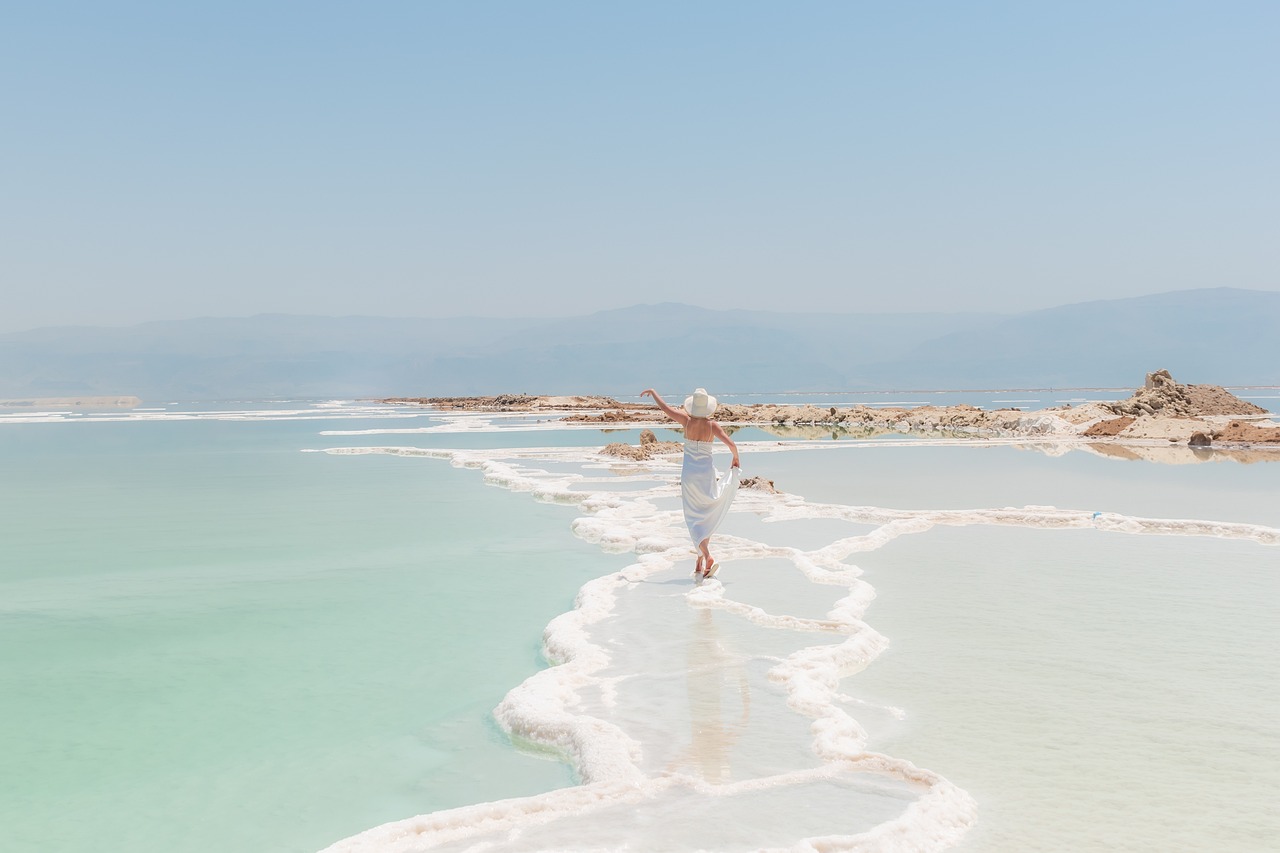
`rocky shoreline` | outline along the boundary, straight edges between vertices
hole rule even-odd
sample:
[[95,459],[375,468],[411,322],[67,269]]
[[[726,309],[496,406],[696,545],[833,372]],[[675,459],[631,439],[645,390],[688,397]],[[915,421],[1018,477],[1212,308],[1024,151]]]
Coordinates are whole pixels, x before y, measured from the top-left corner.
[[609,397],[594,395],[574,395],[546,396],[522,394],[461,397],[394,397],[377,399],[378,403],[395,404],[417,404],[444,410],[519,412],[546,410],[564,411],[612,409],[622,408],[623,404]]
[[[989,410],[968,405],[875,408],[863,405],[847,407],[765,404],[721,404],[714,418],[727,427],[755,426],[781,438],[870,437],[891,433],[960,438],[1076,439],[1099,442],[1147,444],[1161,442],[1199,447],[1280,448],[1280,429],[1271,420],[1271,413],[1215,385],[1189,385],[1176,382],[1165,369],[1148,374],[1143,386],[1125,400],[1061,406],[1032,411],[1009,408]],[[445,410],[558,413],[565,422],[611,426],[634,426],[667,423],[666,417],[652,405],[623,403],[605,396],[572,396],[499,395],[490,397],[388,398],[380,402],[422,404]]]

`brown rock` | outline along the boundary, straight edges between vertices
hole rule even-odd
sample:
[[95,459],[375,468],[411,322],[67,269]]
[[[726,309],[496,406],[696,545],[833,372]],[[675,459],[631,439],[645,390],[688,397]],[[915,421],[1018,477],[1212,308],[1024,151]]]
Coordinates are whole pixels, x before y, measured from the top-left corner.
[[1134,423],[1136,419],[1132,417],[1120,417],[1099,422],[1088,428],[1082,435],[1089,437],[1096,437],[1115,436]]
[[1158,388],[1167,388],[1176,385],[1170,373],[1167,369],[1161,369],[1147,374],[1144,385],[1144,390],[1152,390]]
[[1202,432],[1197,432],[1192,435],[1188,441],[1188,444],[1193,447],[1207,447],[1212,444],[1212,440],[1210,436]]
[[640,445],[636,446],[620,443],[612,443],[604,447],[600,452],[605,455],[638,461],[644,461],[661,454],[679,451],[681,447],[680,442],[660,442],[652,431],[646,429],[641,432]]
[[612,398],[600,396],[557,396],[518,394],[501,394],[503,395],[460,397],[402,397],[382,398],[378,402],[403,404],[408,403],[424,405],[446,410],[489,411],[528,411],[542,409],[564,410],[583,409],[622,409],[622,404]]
[[643,447],[636,447],[622,443],[612,443],[605,446],[600,452],[603,454],[631,460],[640,461],[647,459],[649,455]]
[[1271,426],[1265,427],[1258,426],[1239,421],[1232,421],[1214,436],[1214,440],[1220,443],[1280,444],[1280,427]]
[[1214,415],[1243,415],[1268,414],[1268,410],[1247,401],[1242,400],[1220,386],[1208,385],[1190,385],[1184,386],[1192,408],[1192,414],[1197,416]]
[[780,492],[776,488],[773,481],[759,476],[744,478],[738,483],[740,488],[750,489],[762,491],[771,494],[779,494]]

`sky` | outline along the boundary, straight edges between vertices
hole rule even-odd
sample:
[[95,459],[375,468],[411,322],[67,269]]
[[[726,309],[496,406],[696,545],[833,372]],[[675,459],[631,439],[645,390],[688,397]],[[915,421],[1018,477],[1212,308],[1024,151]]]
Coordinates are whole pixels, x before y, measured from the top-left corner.
[[115,325],[189,317],[289,313],[400,316],[568,316],[653,301],[777,311],[1023,311],[1082,301],[1218,286],[1280,291],[1280,2],[1267,2],[696,2],[352,2],[50,3],[7,4],[0,42],[0,332],[52,325]]

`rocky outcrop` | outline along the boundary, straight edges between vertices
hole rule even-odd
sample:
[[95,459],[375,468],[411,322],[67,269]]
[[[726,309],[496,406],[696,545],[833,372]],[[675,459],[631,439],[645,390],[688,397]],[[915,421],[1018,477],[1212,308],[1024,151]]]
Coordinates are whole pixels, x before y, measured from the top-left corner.
[[637,447],[622,443],[610,443],[603,448],[600,452],[605,455],[637,461],[642,461],[650,458],[649,454],[641,447]]
[[[1217,441],[1224,419],[1267,415],[1267,411],[1234,395],[1220,386],[1179,384],[1166,369],[1147,374],[1143,387],[1122,402],[1095,402],[1027,412],[1016,409],[987,410],[968,405],[908,408],[893,407],[756,404],[721,404],[714,417],[730,431],[739,426],[753,426],[780,437],[806,439],[864,437],[895,433],[942,437],[1034,438],[1094,438],[1141,442],[1162,441],[1186,443],[1193,433],[1201,432]],[[607,397],[535,397],[527,395],[504,395],[495,397],[449,398],[396,398],[386,401],[421,403],[447,409],[568,412],[566,422],[607,424],[671,423],[654,405],[624,404]],[[646,459],[669,450],[648,451],[643,441],[641,446],[611,445],[605,451],[623,458]],[[1273,432],[1243,424],[1234,434],[1259,436],[1238,439],[1242,443],[1275,444]],[[679,445],[671,441],[670,448],[678,451]]]
[[444,410],[484,411],[530,411],[543,410],[566,411],[579,410],[622,409],[622,404],[610,397],[585,395],[543,396],[520,394],[507,394],[491,396],[457,397],[397,397],[381,399],[377,402],[393,404],[412,404],[425,405]]
[[[680,449],[679,442],[660,442],[653,430],[645,429],[640,432],[639,441],[641,448],[655,449],[653,448]],[[660,451],[655,450],[654,452],[666,452],[665,450]]]
[[1074,431],[1071,424],[1053,412],[1024,412],[1014,409],[986,410],[968,405],[942,407],[926,406],[909,409],[892,407],[878,408],[855,406],[847,408],[757,404],[749,406],[720,406],[715,417],[721,423],[755,424],[787,437],[787,431],[799,427],[830,427],[841,431],[868,434],[899,432],[956,436],[985,435],[1001,437],[1048,435]]
[[621,443],[612,443],[600,450],[602,454],[638,461],[647,460],[657,455],[675,452],[682,450],[680,442],[667,442],[659,441],[656,436],[650,429],[641,430],[639,447]]
[[743,478],[739,483],[739,488],[761,491],[770,494],[780,494],[780,492],[775,486],[774,481],[758,476]]
[[1147,375],[1144,387],[1125,400],[1107,406],[1115,415],[1136,417],[1151,416],[1195,417],[1252,415],[1267,414],[1267,410],[1243,400],[1221,387],[1213,385],[1184,385],[1176,382],[1167,370],[1159,370]]

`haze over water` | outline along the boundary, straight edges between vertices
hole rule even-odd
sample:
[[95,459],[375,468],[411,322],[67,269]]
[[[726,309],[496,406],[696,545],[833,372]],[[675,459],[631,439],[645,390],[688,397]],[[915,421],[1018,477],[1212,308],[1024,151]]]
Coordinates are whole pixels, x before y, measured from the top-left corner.
[[[682,548],[672,464],[602,464],[594,449],[637,433],[560,428],[537,419],[438,418],[423,411],[301,404],[166,420],[162,411],[105,423],[87,415],[0,426],[5,557],[0,575],[5,710],[0,735],[19,794],[0,803],[6,849],[313,850],[384,822],[511,797],[536,797],[556,819],[536,827],[515,821],[497,835],[463,830],[437,849],[642,845],[649,849],[748,849],[894,828],[934,849],[1205,849],[1261,849],[1280,832],[1264,799],[1278,780],[1274,632],[1277,463],[1157,465],[1073,452],[1058,458],[1029,447],[892,439],[784,444],[756,430],[741,431],[745,472],[771,478],[788,496],[744,495],[725,525],[720,582],[694,587]],[[530,735],[565,733],[558,718],[529,711],[567,701],[566,709],[606,726],[561,742],[578,764],[525,754],[494,720]],[[573,634],[547,634],[574,664],[544,670],[537,653],[543,630],[589,579],[608,576]],[[418,843],[396,845],[373,831],[349,849],[428,849],[430,817]],[[628,800],[608,787],[621,778],[644,796]],[[571,676],[575,699],[542,689]],[[589,807],[572,799],[579,790],[603,796]],[[368,431],[424,428],[444,431],[377,435]]]

